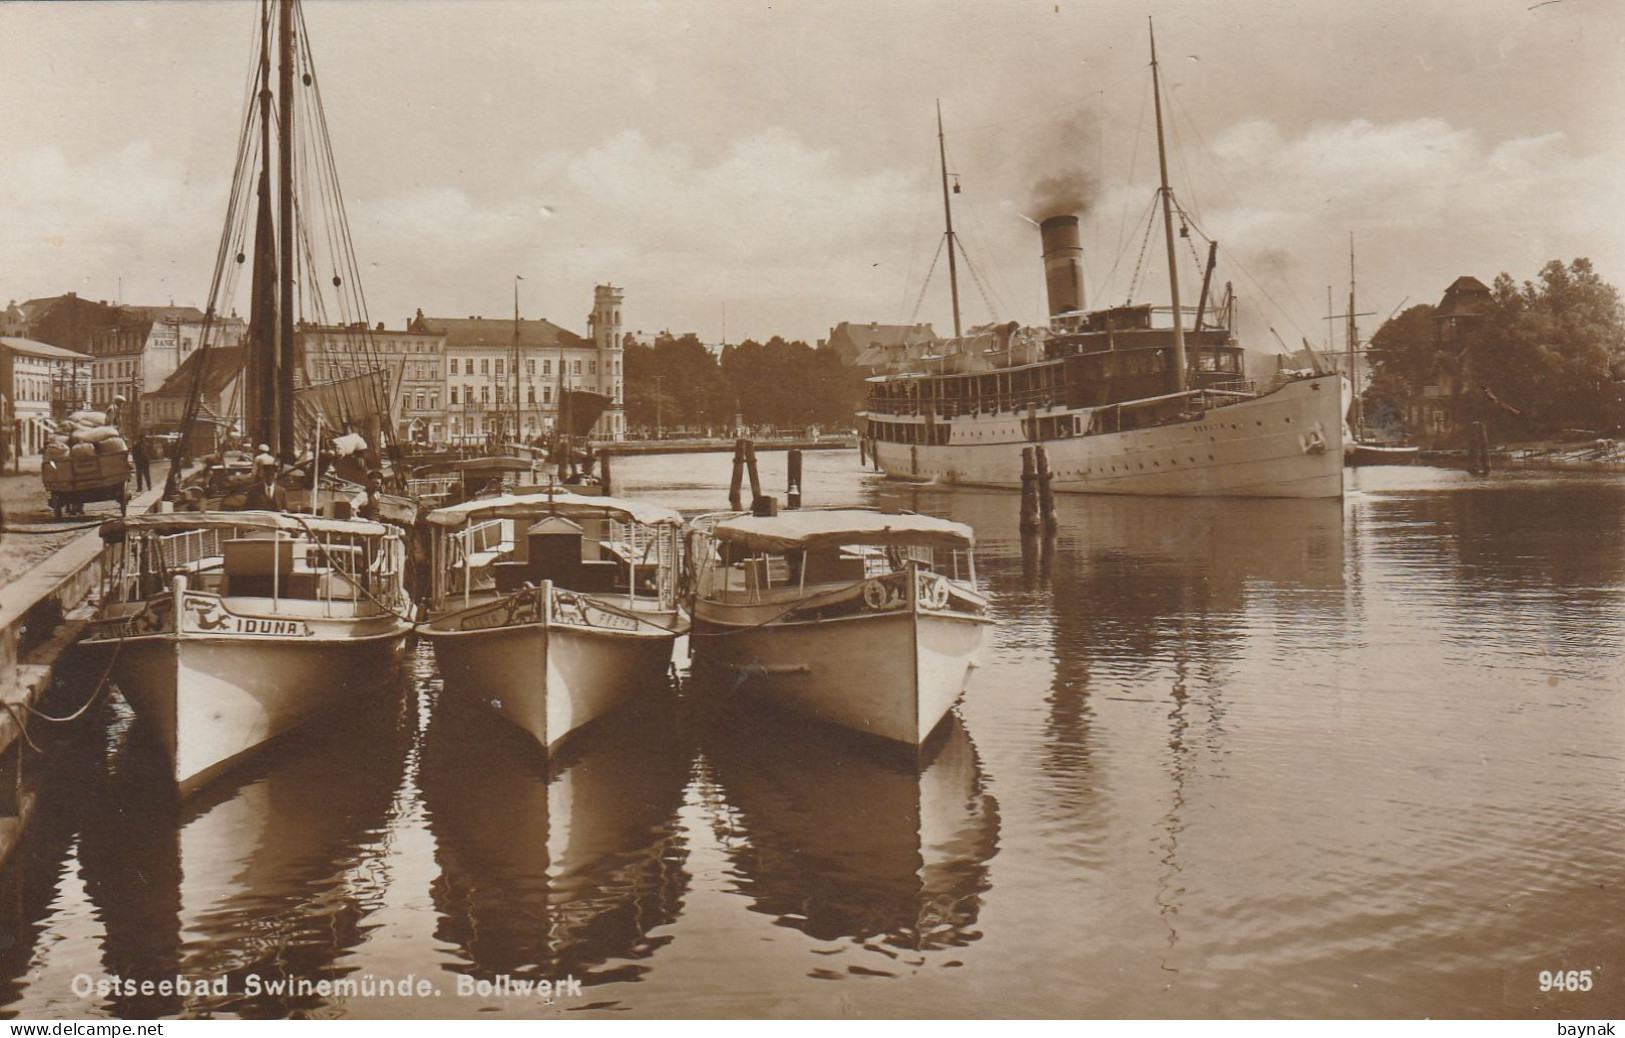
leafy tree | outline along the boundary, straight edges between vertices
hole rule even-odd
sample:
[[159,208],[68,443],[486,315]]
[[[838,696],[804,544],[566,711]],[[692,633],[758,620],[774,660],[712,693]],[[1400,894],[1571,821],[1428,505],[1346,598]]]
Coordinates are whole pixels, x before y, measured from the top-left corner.
[[1446,344],[1437,341],[1433,306],[1413,306],[1384,324],[1371,339],[1374,404],[1397,403],[1419,396],[1427,385],[1451,386],[1456,392],[1449,405],[1457,423],[1485,420],[1500,438],[1527,438],[1572,427],[1610,429],[1620,425],[1620,377],[1625,375],[1625,315],[1617,290],[1597,275],[1588,259],[1580,258],[1567,265],[1555,260],[1544,265],[1536,279],[1519,284],[1505,272],[1495,279],[1487,309],[1460,339]]
[[1506,408],[1491,408],[1486,417],[1505,431],[1516,433],[1517,417],[1551,430],[1568,425],[1601,430],[1616,425],[1614,372],[1625,352],[1625,320],[1617,290],[1597,276],[1588,259],[1580,258],[1567,266],[1555,260],[1542,267],[1537,280],[1518,285],[1504,272],[1492,286],[1492,306],[1471,345],[1469,381],[1480,393],[1486,387],[1501,401],[1522,413],[1516,417]]
[[1415,394],[1430,380],[1439,361],[1435,325],[1435,307],[1420,303],[1385,321],[1370,340],[1366,356],[1372,373],[1367,403],[1368,413],[1383,407],[1402,407],[1403,401]]

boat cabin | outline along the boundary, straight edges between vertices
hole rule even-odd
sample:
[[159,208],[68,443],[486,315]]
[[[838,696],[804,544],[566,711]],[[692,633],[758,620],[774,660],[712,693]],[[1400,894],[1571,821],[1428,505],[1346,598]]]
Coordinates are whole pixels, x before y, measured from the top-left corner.
[[865,510],[805,510],[770,516],[734,516],[698,522],[699,544],[691,544],[699,599],[721,605],[750,605],[782,601],[798,601],[826,592],[837,592],[870,582],[902,585],[908,574],[936,574],[964,587],[974,587],[973,535],[969,527],[933,517],[906,513],[887,514]]
[[619,499],[558,492],[484,498],[433,511],[427,519],[433,528],[431,611],[458,609],[549,581],[562,588],[586,594],[624,597],[627,603],[675,608],[675,574],[682,518],[676,511]]
[[397,605],[405,563],[405,545],[396,531],[378,523],[251,512],[131,516],[104,524],[103,602],[111,607],[138,605],[165,593],[177,576],[186,575],[188,590],[233,598],[263,599],[269,612],[317,610],[320,615],[354,615],[381,608],[380,603]]

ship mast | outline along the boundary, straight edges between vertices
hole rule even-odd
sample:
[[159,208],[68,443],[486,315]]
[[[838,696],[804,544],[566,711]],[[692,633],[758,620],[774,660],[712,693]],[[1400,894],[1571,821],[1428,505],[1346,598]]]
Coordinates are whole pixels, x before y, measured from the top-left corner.
[[1347,345],[1347,370],[1354,392],[1354,423],[1356,442],[1364,436],[1363,416],[1363,402],[1360,395],[1359,362],[1356,296],[1354,236],[1350,231],[1350,282],[1348,306]]
[[955,338],[961,337],[961,322],[956,263],[956,245],[952,222],[949,188],[946,167],[945,147],[940,100],[937,100],[937,115],[939,142],[939,154],[941,166],[941,179],[945,213],[946,231]]
[[1164,221],[1173,322],[1174,342],[1174,363],[1176,374],[1176,392],[1182,392],[1187,388],[1188,375],[1182,313],[1180,304],[1176,253],[1171,213],[1172,209],[1160,97],[1160,78],[1156,56],[1153,24],[1151,31],[1151,64],[1153,75],[1154,101],[1161,183],[1160,191]]
[[513,428],[511,434],[511,442],[519,442],[521,438],[520,376],[519,370],[520,360],[520,322],[518,292],[518,282],[524,279],[517,274],[514,279],[514,329],[510,353],[511,377],[513,398],[512,402]]
[[293,0],[279,0],[279,81],[278,85],[279,153],[279,320],[275,431],[280,454],[284,461],[292,461],[296,452],[293,405],[295,357],[294,334],[294,257],[296,244],[293,210],[293,34]]

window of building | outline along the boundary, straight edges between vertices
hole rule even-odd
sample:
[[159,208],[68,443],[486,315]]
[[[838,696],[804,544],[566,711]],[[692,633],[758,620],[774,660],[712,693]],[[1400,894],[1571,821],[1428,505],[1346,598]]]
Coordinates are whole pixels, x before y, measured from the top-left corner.
[[454,375],[458,374],[458,363],[457,358],[448,358],[448,372],[450,375]]
[[534,359],[529,359],[525,362],[527,366],[526,371],[528,375],[533,376],[536,374],[536,363]]
[[483,385],[480,388],[480,402],[484,404],[489,402],[489,386]]
[[459,396],[458,387],[454,385],[449,388],[449,403],[456,406],[459,402]]
[[542,363],[542,372],[543,376],[551,376],[551,359],[544,359]]
[[532,404],[536,403],[535,389],[534,385],[527,385],[528,395],[527,403]]
[[505,401],[504,387],[501,385],[497,385],[496,390],[495,401],[498,406],[501,406]]
[[543,403],[546,404],[551,403],[552,398],[551,385],[543,385]]
[[597,375],[597,364],[596,360],[589,361],[589,374]]
[[581,361],[578,359],[573,362],[573,374],[579,376],[582,372],[582,368]]
[[480,367],[480,374],[489,374],[489,358],[481,358],[479,363]]
[[505,360],[499,357],[495,362],[495,376],[502,377],[505,373]]

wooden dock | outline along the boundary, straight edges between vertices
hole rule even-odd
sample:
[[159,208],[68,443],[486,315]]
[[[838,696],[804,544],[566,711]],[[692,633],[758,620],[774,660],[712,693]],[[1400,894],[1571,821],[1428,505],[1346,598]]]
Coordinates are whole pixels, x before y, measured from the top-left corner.
[[[594,449],[599,455],[622,456],[720,452],[732,452],[738,441],[734,438],[721,439],[635,440],[595,443]],[[857,447],[857,436],[825,436],[816,438],[778,439],[750,439],[756,451],[817,450],[851,450]]]

